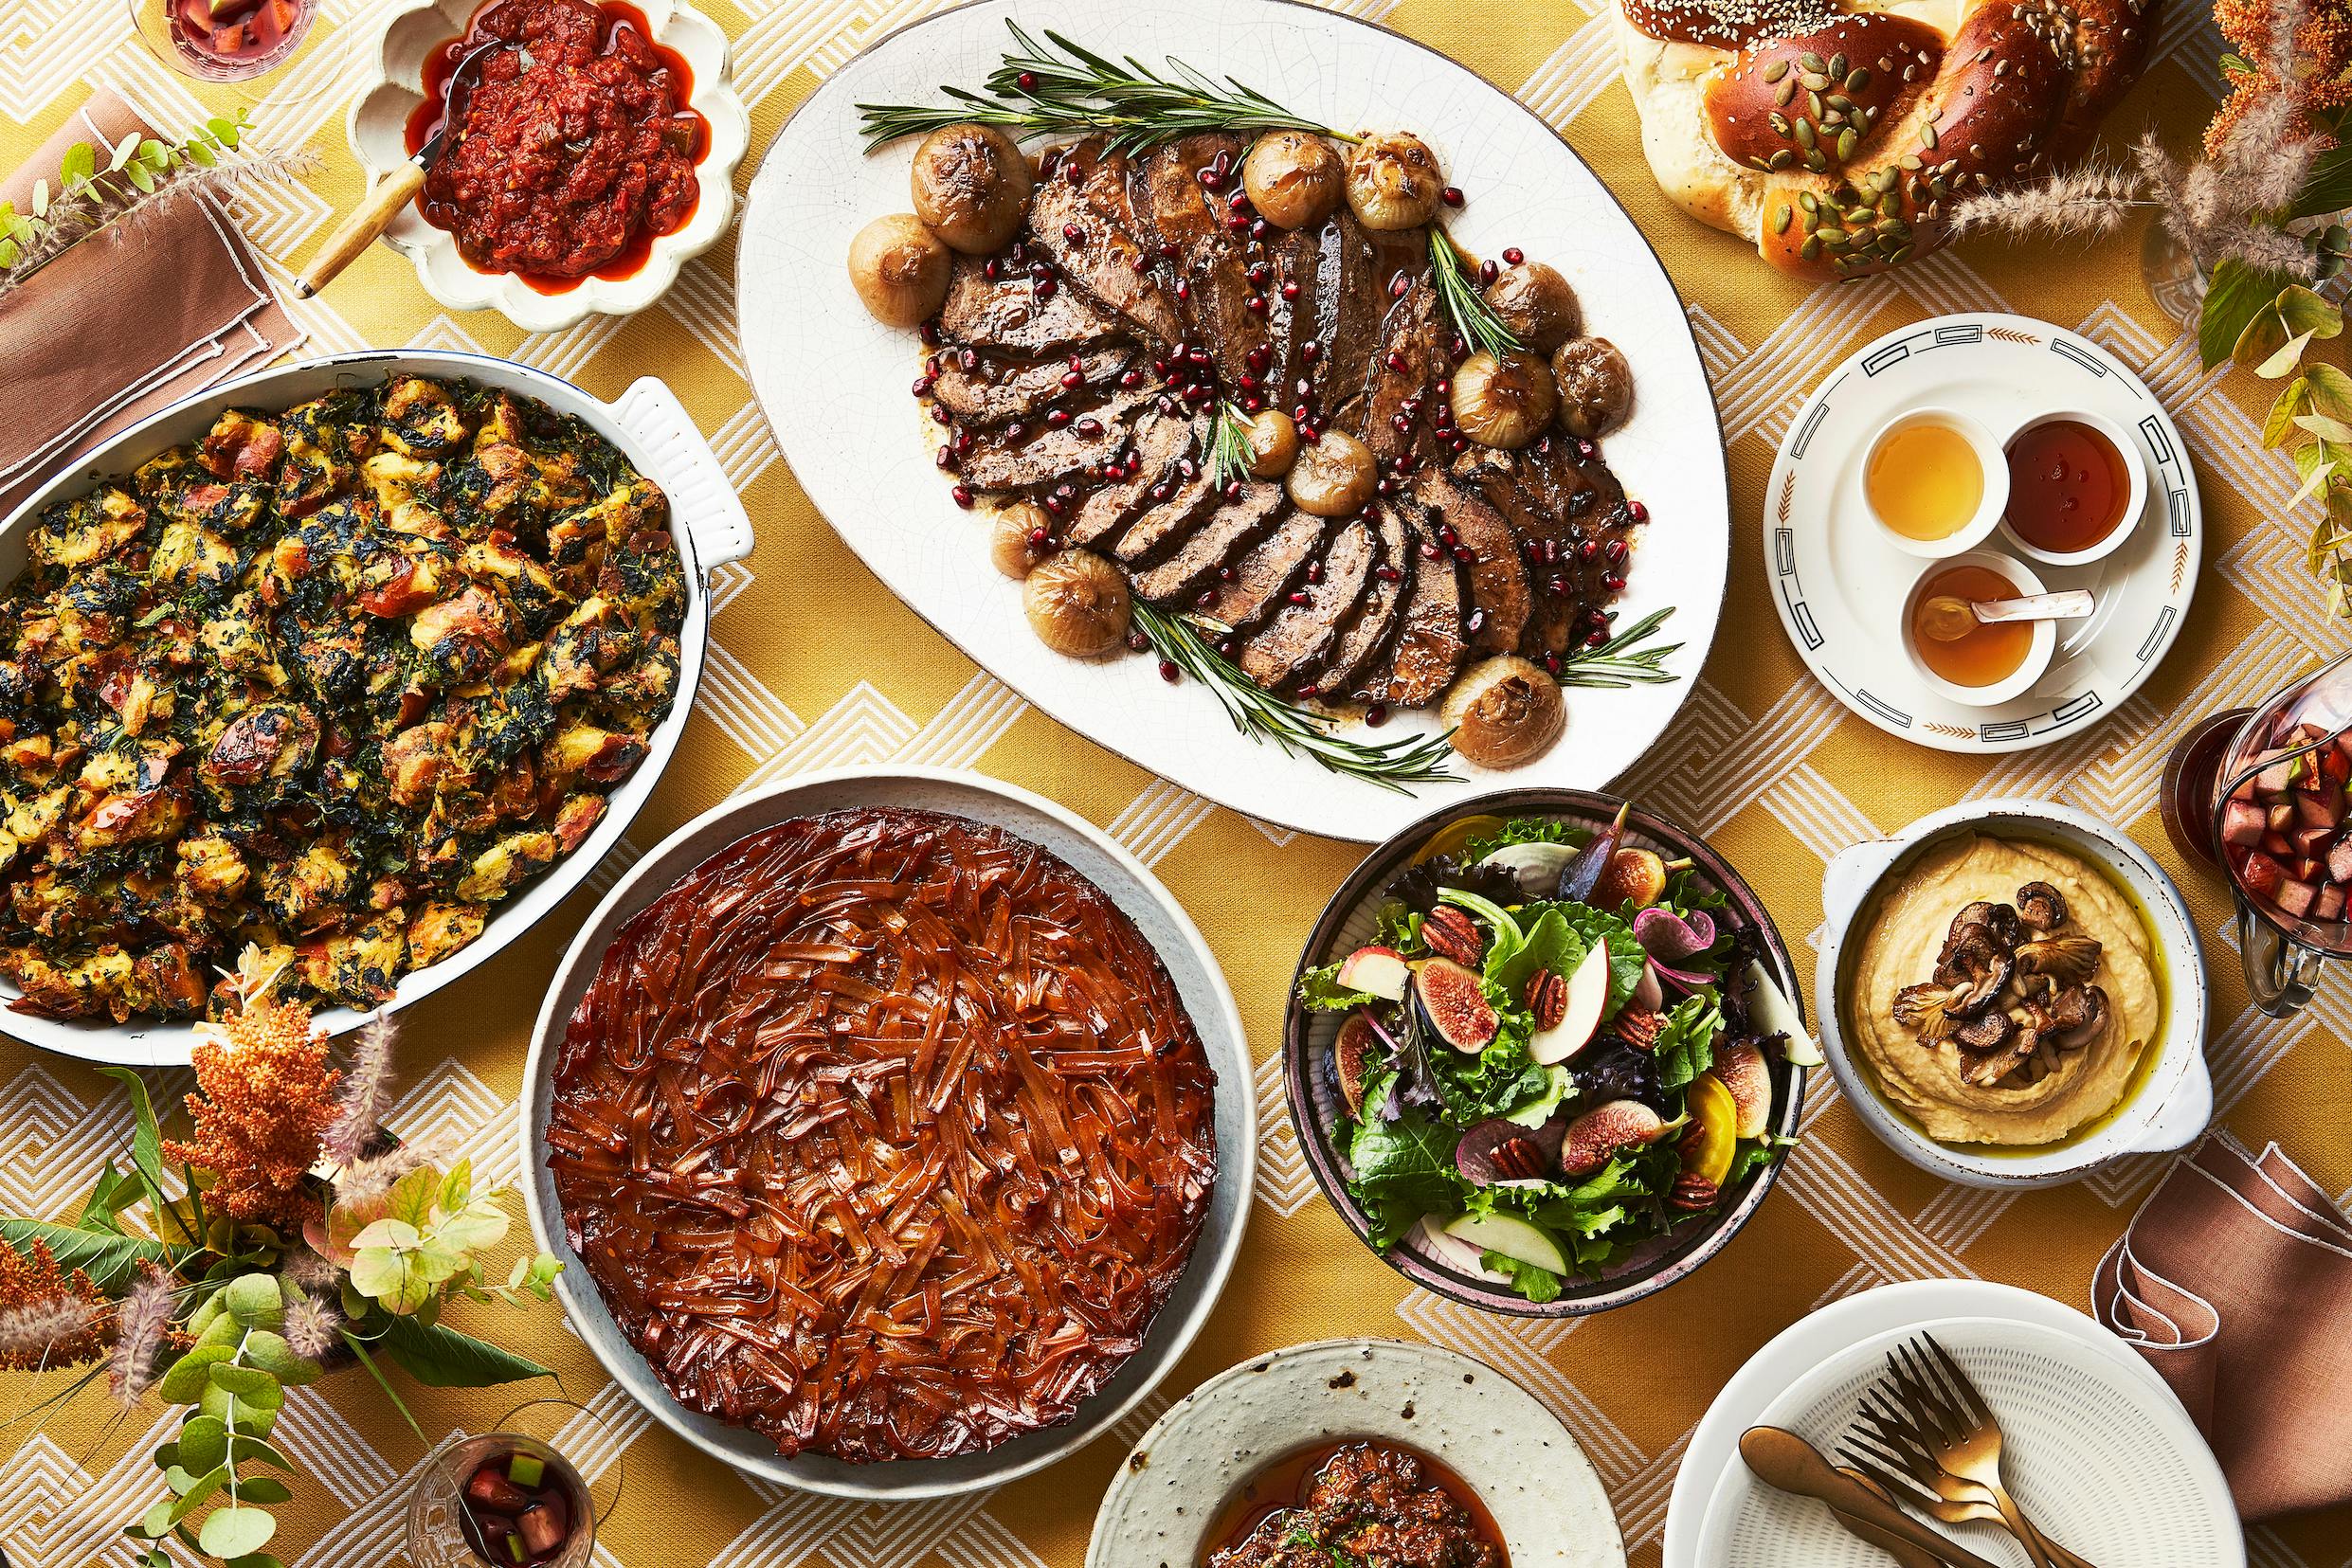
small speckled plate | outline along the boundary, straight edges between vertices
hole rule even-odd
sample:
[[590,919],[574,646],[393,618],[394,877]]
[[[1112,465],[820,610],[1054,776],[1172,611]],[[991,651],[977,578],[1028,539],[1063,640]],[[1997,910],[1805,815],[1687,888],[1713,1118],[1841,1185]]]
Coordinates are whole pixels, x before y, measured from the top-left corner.
[[1425,1343],[1371,1339],[1315,1342],[1241,1363],[1214,1378],[1175,1405],[1149,1431],[1117,1473],[1097,1514],[1085,1568],[1198,1568],[1226,1505],[1254,1476],[1301,1449],[1355,1438],[1384,1439],[1414,1449],[1451,1469],[1479,1497],[1501,1532],[1511,1568],[1625,1568],[1621,1533],[1601,1481],[1573,1436],[1535,1397],[1481,1362]]

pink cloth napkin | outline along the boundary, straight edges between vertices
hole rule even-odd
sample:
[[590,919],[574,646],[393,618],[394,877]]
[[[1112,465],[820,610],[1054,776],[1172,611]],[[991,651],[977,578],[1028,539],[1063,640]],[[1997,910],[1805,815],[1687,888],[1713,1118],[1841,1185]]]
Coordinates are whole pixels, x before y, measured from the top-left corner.
[[2215,1133],[2177,1163],[2095,1271],[2091,1297],[2098,1321],[2133,1344],[2173,1389],[2214,1449],[2246,1522],[2352,1502],[2352,1225],[2330,1199],[2272,1144],[2254,1155],[2225,1133]]
[[[11,417],[0,424],[0,516],[14,509],[34,488],[132,423],[195,391],[262,366],[304,336],[277,301],[256,256],[235,225],[208,200],[185,200],[112,225],[79,242],[0,299],[0,363],[8,364]],[[0,184],[0,194],[25,212],[36,179],[55,180],[63,151],[77,140],[110,149],[133,130],[154,134],[137,113],[113,93],[100,88],[36,153]]]

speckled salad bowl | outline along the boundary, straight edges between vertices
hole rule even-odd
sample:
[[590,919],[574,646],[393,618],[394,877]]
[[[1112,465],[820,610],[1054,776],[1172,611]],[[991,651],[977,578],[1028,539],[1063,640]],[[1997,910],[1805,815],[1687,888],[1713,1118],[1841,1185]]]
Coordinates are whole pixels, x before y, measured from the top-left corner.
[[[1330,1063],[1340,1015],[1306,1009],[1295,1000],[1299,977],[1370,941],[1384,889],[1438,834],[1467,817],[1549,818],[1598,830],[1613,820],[1622,802],[1616,797],[1583,790],[1528,788],[1490,794],[1432,813],[1381,844],[1348,875],[1328,903],[1305,945],[1287,1001],[1281,1048],[1289,1109],[1311,1172],[1328,1200],[1368,1249],[1369,1222],[1348,1188],[1349,1170],[1344,1149],[1333,1140],[1344,1115]],[[1408,1280],[1449,1299],[1489,1311],[1545,1319],[1579,1317],[1630,1304],[1684,1278],[1720,1252],[1755,1213],[1781,1173],[1785,1155],[1763,1164],[1713,1213],[1643,1244],[1596,1279],[1570,1277],[1553,1302],[1534,1304],[1506,1286],[1470,1276],[1418,1250],[1411,1235],[1381,1258]],[[1702,884],[1722,892],[1728,902],[1716,917],[1730,928],[1758,930],[1764,963],[1782,994],[1802,1017],[1804,1004],[1794,962],[1760,895],[1699,836],[1636,803],[1627,817],[1624,844],[1651,848],[1669,860],[1688,857]],[[1805,1071],[1766,1053],[1774,1091],[1768,1136],[1793,1138],[1802,1113]]]

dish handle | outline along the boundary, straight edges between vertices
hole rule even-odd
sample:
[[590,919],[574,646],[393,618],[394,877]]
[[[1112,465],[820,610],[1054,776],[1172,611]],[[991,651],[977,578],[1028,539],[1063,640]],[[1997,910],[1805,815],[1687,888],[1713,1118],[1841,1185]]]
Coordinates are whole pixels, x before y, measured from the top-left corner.
[[2185,1148],[2203,1133],[2213,1118],[2215,1107],[2211,1074],[2199,1041],[2186,1076],[2130,1149],[2136,1153],[2164,1153]]
[[660,379],[649,376],[634,381],[610,406],[614,419],[632,439],[659,456],[660,473],[678,478],[665,485],[673,514],[684,522],[703,570],[744,559],[751,551],[754,539],[751,523],[727,473],[675,393]]
[[1836,853],[1825,867],[1822,887],[1822,903],[1825,921],[1833,930],[1844,928],[1853,919],[1865,894],[1908,846],[1908,840],[1886,838],[1863,840]]

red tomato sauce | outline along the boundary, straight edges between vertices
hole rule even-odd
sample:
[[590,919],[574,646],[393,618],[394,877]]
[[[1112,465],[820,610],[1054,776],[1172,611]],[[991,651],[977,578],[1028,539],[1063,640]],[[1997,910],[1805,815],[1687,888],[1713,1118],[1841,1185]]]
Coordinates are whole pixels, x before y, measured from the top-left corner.
[[475,13],[463,36],[450,40],[426,60],[424,101],[408,119],[406,141],[413,153],[443,125],[451,75],[478,47],[490,46],[452,141],[428,173],[418,204],[426,220],[453,234],[467,262],[481,271],[514,273],[543,292],[564,292],[586,277],[624,278],[644,265],[654,238],[682,228],[699,202],[697,165],[709,150],[709,123],[689,106],[693,78],[683,58],[653,43],[644,15],[621,0],[494,0]]

